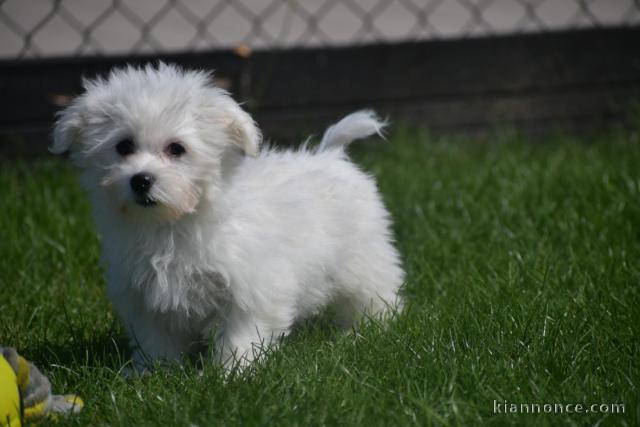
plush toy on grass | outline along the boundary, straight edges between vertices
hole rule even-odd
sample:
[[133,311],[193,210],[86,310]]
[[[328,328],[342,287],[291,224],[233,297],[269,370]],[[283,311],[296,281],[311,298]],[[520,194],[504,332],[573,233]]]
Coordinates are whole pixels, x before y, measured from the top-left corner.
[[39,371],[37,367],[20,356],[14,348],[6,347],[0,347],[0,426],[20,427],[23,421],[32,421],[46,417],[54,418],[59,414],[78,413],[84,405],[83,401],[76,395],[53,395],[51,391],[51,385],[48,379]]

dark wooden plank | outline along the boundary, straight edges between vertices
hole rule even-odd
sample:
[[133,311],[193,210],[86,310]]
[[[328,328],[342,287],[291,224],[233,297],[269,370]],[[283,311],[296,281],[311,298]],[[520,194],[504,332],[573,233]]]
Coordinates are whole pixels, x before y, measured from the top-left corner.
[[179,54],[160,56],[114,57],[94,58],[81,58],[0,62],[0,92],[6,102],[0,103],[0,131],[5,130],[21,131],[32,126],[50,125],[55,113],[64,99],[82,92],[82,78],[107,74],[111,68],[124,66],[128,64],[138,65],[158,61],[177,63],[187,67],[214,71],[216,78],[221,80],[226,89],[236,92],[240,91],[238,76],[242,75],[245,59],[230,51],[223,51],[200,56],[193,54]]
[[321,105],[345,102],[364,102],[380,100],[406,100],[479,96],[501,93],[556,91],[567,87],[577,89],[640,81],[640,28],[617,29],[441,41],[322,50],[298,50],[279,54],[272,52],[258,53],[251,58],[251,93],[253,104],[260,110],[294,106]]
[[160,59],[193,68],[214,69],[224,85],[254,113],[268,138],[295,140],[310,132],[320,133],[328,123],[347,112],[364,107],[373,107],[390,116],[394,122],[407,121],[443,131],[489,129],[502,125],[541,129],[564,123],[579,128],[581,123],[590,128],[623,122],[631,103],[639,97],[640,73],[640,28],[614,28],[527,35],[336,48],[300,49],[255,52],[247,58],[231,51],[152,56],[62,59],[0,62],[0,91],[4,100],[0,105],[0,135],[14,144],[36,145],[41,152],[56,111],[67,98],[81,92],[81,78],[105,73],[112,67],[132,63],[143,63]]
[[516,127],[526,132],[565,129],[573,131],[589,131],[602,129],[613,124],[623,124],[630,113],[630,102],[640,98],[640,84],[632,86],[624,85],[602,89],[597,87],[574,91],[503,94],[449,98],[443,97],[418,99],[400,102],[395,100],[325,106],[311,106],[307,108],[271,111],[259,111],[256,116],[266,135],[276,135],[281,139],[288,141],[300,140],[311,134],[319,135],[330,124],[345,114],[360,108],[372,108],[391,121],[392,125],[409,124],[428,128],[437,133],[480,133],[506,127]]

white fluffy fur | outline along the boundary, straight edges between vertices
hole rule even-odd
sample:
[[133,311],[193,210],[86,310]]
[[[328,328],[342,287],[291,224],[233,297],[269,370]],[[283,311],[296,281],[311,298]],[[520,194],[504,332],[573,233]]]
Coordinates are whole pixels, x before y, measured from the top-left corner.
[[[327,130],[318,148],[280,151],[270,148],[260,149],[261,135],[251,118],[222,90],[212,85],[208,74],[161,64],[138,69],[131,67],[112,71],[108,77],[85,82],[86,92],[58,115],[51,152],[70,151],[72,160],[82,171],[82,182],[89,193],[102,243],[108,293],[130,336],[136,365],[142,368],[149,359],[177,359],[214,335],[217,359],[228,365],[235,357],[246,364],[256,357],[255,344],[275,344],[278,338],[288,334],[296,321],[312,316],[332,303],[345,327],[364,314],[383,315],[401,304],[398,294],[404,275],[391,235],[389,218],[373,179],[350,162],[342,148],[354,140],[380,132],[384,125],[369,110],[351,114]],[[156,177],[150,195],[158,204],[147,208],[136,204],[129,183],[131,176],[142,171]],[[125,137],[134,140],[137,150],[129,156],[119,156],[114,146]],[[180,140],[187,153],[176,159],[164,153],[167,143]]]

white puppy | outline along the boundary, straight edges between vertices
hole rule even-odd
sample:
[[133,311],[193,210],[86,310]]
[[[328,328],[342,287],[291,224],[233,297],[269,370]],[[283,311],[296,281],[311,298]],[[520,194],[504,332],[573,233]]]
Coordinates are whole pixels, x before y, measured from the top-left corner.
[[245,364],[259,356],[255,346],[267,345],[288,334],[296,321],[311,316],[333,303],[345,327],[363,314],[380,316],[401,305],[398,294],[404,275],[390,232],[390,221],[373,178],[359,170],[347,157],[343,148],[353,140],[380,132],[384,125],[370,112],[355,112],[327,130],[318,148],[292,150],[260,149],[261,135],[254,122],[224,90],[214,87],[207,72],[185,71],[169,64],[113,70],[108,77],[84,82],[86,91],[57,116],[52,153],[70,152],[71,159],[81,170],[81,181],[89,193],[102,243],[108,293],[129,334],[136,366],[142,369],[149,360],[177,360],[193,346],[215,336],[216,358],[227,366],[236,359]]

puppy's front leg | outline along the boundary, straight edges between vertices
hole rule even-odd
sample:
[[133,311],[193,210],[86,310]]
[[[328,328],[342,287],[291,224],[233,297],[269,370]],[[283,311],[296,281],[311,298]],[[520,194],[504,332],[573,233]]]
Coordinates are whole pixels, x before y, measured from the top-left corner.
[[289,333],[293,320],[284,315],[277,315],[283,313],[250,312],[234,305],[230,310],[221,333],[216,342],[216,359],[224,365],[225,369],[229,370],[237,363],[241,368],[249,365],[254,361],[260,358],[268,347],[277,345],[278,340]]
[[153,363],[157,361],[163,362],[178,361],[187,349],[187,345],[182,338],[161,327],[145,315],[138,315],[134,322],[127,325],[127,329],[134,365],[139,372],[143,372],[151,368]]
[[133,298],[119,298],[114,305],[122,320],[128,336],[134,365],[137,371],[141,373],[151,368],[154,361],[177,361],[187,349],[188,342],[185,336],[170,330],[161,315],[150,313],[138,304],[132,303]]

